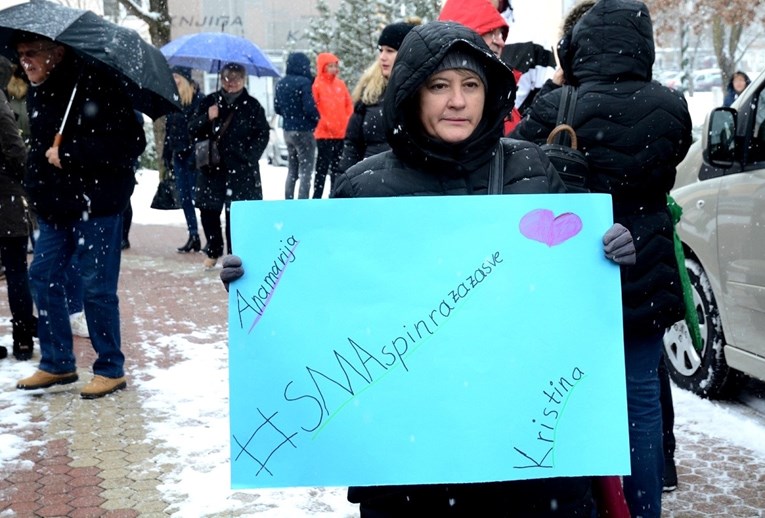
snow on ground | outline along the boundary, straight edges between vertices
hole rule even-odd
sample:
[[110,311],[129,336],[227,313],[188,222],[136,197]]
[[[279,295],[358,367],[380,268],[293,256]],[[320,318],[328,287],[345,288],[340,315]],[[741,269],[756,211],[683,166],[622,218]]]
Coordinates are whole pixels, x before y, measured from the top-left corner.
[[[153,440],[175,445],[172,455],[157,460],[158,465],[168,463],[179,467],[160,487],[175,514],[185,516],[230,512],[247,505],[251,510],[254,501],[261,516],[338,516],[357,516],[356,506],[345,502],[345,488],[301,488],[280,490],[232,492],[229,488],[228,446],[225,439],[228,435],[228,407],[220,402],[228,400],[227,369],[227,354],[223,326],[196,329],[194,336],[171,336],[164,339],[167,353],[185,358],[166,371],[150,366],[132,376],[145,399],[144,408],[162,418],[147,420],[148,434]],[[700,432],[687,435],[696,438],[701,432],[716,440],[751,449],[765,464],[765,418],[740,404],[704,400],[674,387],[676,429]],[[2,390],[0,397],[0,470],[21,468],[17,459],[30,444],[19,439],[14,431],[34,426],[25,410],[27,397],[12,390]],[[156,171],[142,170],[137,174],[138,184],[132,199],[135,225],[154,224],[185,226],[181,210],[161,211],[148,208],[159,178]],[[262,161],[261,168],[265,199],[282,199],[286,168],[271,166]],[[4,361],[0,370],[0,386],[8,387],[28,373],[28,367],[20,362]],[[695,124],[701,124],[707,112],[711,109],[714,95],[697,94],[688,102]],[[192,442],[180,440],[177,431],[192,425],[197,431]],[[0,344],[11,348],[11,336],[0,336]],[[204,384],[196,383],[199,379],[209,380]]]

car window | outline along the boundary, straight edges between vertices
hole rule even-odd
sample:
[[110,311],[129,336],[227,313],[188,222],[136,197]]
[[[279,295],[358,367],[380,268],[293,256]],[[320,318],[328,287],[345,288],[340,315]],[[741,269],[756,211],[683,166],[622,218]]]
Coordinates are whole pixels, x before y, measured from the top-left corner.
[[746,165],[749,166],[757,163],[760,168],[765,162],[765,93],[762,89],[756,96],[755,120],[750,130],[752,138],[751,138],[747,155]]

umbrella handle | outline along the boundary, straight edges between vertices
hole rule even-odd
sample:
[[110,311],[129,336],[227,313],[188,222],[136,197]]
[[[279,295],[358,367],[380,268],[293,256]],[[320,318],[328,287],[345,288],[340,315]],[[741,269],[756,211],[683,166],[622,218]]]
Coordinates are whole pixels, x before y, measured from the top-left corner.
[[52,147],[58,147],[61,145],[62,139],[63,137],[61,133],[56,133],[56,135],[55,135]]

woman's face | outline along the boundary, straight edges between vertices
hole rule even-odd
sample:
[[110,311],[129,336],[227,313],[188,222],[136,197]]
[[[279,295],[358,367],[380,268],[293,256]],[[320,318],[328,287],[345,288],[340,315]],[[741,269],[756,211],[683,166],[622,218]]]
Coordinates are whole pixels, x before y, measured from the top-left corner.
[[379,52],[378,61],[380,65],[382,71],[382,75],[387,79],[389,78],[394,64],[397,53],[397,50],[387,46],[383,45],[379,47]]
[[184,77],[177,73],[172,73],[176,86],[180,89],[185,79]]
[[745,78],[742,75],[738,74],[739,75],[734,75],[733,80],[733,87],[736,92],[740,93],[747,87]]
[[420,99],[420,121],[426,134],[433,137],[449,143],[458,143],[468,138],[473,132],[479,123],[482,117],[485,99],[485,90],[482,82],[478,75],[471,71],[463,69],[450,69],[435,73],[429,77],[419,91]]
[[245,79],[243,74],[232,70],[224,69],[221,73],[221,86],[224,91],[230,94],[234,94],[240,92],[244,87]]

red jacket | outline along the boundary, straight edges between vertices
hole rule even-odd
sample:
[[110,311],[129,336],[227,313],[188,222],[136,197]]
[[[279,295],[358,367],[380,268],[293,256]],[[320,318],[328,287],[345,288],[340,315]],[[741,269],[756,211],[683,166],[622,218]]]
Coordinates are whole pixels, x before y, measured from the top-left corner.
[[317,75],[312,87],[313,96],[320,115],[320,119],[314,132],[315,139],[344,139],[348,120],[353,112],[353,103],[348,89],[343,80],[339,79],[336,75],[327,73],[324,68],[329,64],[340,62],[332,53],[320,53],[317,58]]

